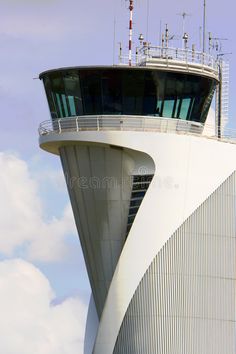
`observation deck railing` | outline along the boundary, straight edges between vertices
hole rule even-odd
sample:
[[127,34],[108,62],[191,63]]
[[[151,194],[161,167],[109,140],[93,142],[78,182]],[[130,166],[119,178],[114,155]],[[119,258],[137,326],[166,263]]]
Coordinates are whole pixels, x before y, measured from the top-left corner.
[[196,122],[182,120],[180,119],[143,116],[124,116],[126,115],[118,116],[117,115],[111,116],[106,116],[103,115],[99,116],[80,116],[63,118],[52,120],[48,120],[41,123],[39,127],[39,134],[41,137],[49,135],[57,135],[68,132],[102,131],[127,131],[150,132],[172,133],[179,134],[186,134],[204,137],[231,143],[236,143],[236,130],[230,129],[224,129]]
[[[132,65],[137,66],[149,66],[161,65],[170,66],[175,66],[179,65],[186,69],[193,67],[199,68],[203,71],[207,71],[214,72],[218,76],[219,61],[214,57],[210,54],[188,49],[168,47],[153,46],[145,45],[137,50],[137,54],[132,56]],[[128,55],[119,55],[119,65],[129,65],[129,60]]]

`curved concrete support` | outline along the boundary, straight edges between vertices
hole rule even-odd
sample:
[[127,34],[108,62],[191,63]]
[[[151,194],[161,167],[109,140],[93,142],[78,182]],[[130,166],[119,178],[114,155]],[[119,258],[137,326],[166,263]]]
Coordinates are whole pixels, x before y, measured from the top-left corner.
[[75,144],[68,146],[60,147],[60,155],[61,159],[77,227],[84,255],[88,273],[99,318],[101,316],[109,287],[114,272],[127,235],[127,225],[132,187],[132,176],[138,173],[142,175],[148,172],[154,174],[154,166],[152,161],[145,153],[132,151],[128,149],[98,144],[88,145]]

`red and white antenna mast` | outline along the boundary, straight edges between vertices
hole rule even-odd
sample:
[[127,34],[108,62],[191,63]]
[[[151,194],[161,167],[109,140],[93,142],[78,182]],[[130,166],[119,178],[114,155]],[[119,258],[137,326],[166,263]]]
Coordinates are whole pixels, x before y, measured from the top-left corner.
[[132,23],[133,17],[133,10],[134,6],[133,5],[134,1],[133,0],[129,0],[130,5],[129,6],[130,13],[129,30],[129,66],[133,65],[132,64],[132,35],[133,21]]

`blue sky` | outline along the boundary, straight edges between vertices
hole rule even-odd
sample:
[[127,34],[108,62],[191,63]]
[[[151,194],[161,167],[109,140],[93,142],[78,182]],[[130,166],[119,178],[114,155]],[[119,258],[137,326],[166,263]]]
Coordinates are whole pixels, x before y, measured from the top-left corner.
[[[24,347],[23,353],[53,354],[82,353],[85,316],[90,291],[83,261],[60,165],[59,159],[39,149],[37,128],[40,122],[50,118],[42,83],[37,79],[40,72],[48,69],[67,66],[112,64],[118,53],[118,42],[123,41],[124,52],[128,45],[128,2],[124,0],[91,0],[86,2],[81,0],[0,0],[1,11],[0,16],[1,71],[0,80],[1,125],[0,138],[1,193],[0,240],[0,291],[1,297],[0,310],[5,316],[1,316],[0,327],[5,339],[0,342],[0,352],[6,354],[18,354],[20,346]],[[199,45],[199,28],[202,24],[202,1],[196,0],[164,1],[136,0],[134,12],[134,40],[137,44],[138,33],[143,33],[146,38],[154,44],[158,44],[160,25],[169,24],[170,34],[181,35],[182,19],[178,14],[184,11],[191,15],[186,18],[185,29],[189,34],[190,42]],[[224,53],[233,52],[227,57],[231,63],[230,104],[230,114],[229,127],[235,128],[236,105],[234,101],[234,80],[236,70],[233,65],[236,51],[236,39],[234,35],[234,19],[233,1],[216,2],[212,0],[207,0],[207,32],[211,31],[214,37],[227,38],[222,44]],[[69,332],[62,334],[62,327],[53,324],[66,321]],[[172,46],[181,46],[181,42],[174,40]],[[33,334],[32,323],[36,323]],[[33,296],[36,303],[31,302]],[[74,325],[78,331],[73,330]]]

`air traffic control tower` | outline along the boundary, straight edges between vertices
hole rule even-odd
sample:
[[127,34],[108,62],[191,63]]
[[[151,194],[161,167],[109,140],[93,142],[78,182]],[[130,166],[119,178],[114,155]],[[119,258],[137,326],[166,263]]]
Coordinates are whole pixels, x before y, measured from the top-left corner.
[[91,286],[98,322],[91,354],[236,354],[235,328],[236,232],[235,228],[236,146],[233,140],[226,136],[220,120],[211,133],[206,133],[206,120],[215,90],[222,91],[220,64],[208,54],[186,49],[175,49],[164,47],[153,47],[143,44],[132,63],[122,60],[118,66],[64,68],[43,72],[40,77],[44,84],[51,115],[51,119],[40,124],[39,132],[41,149],[60,156]]

